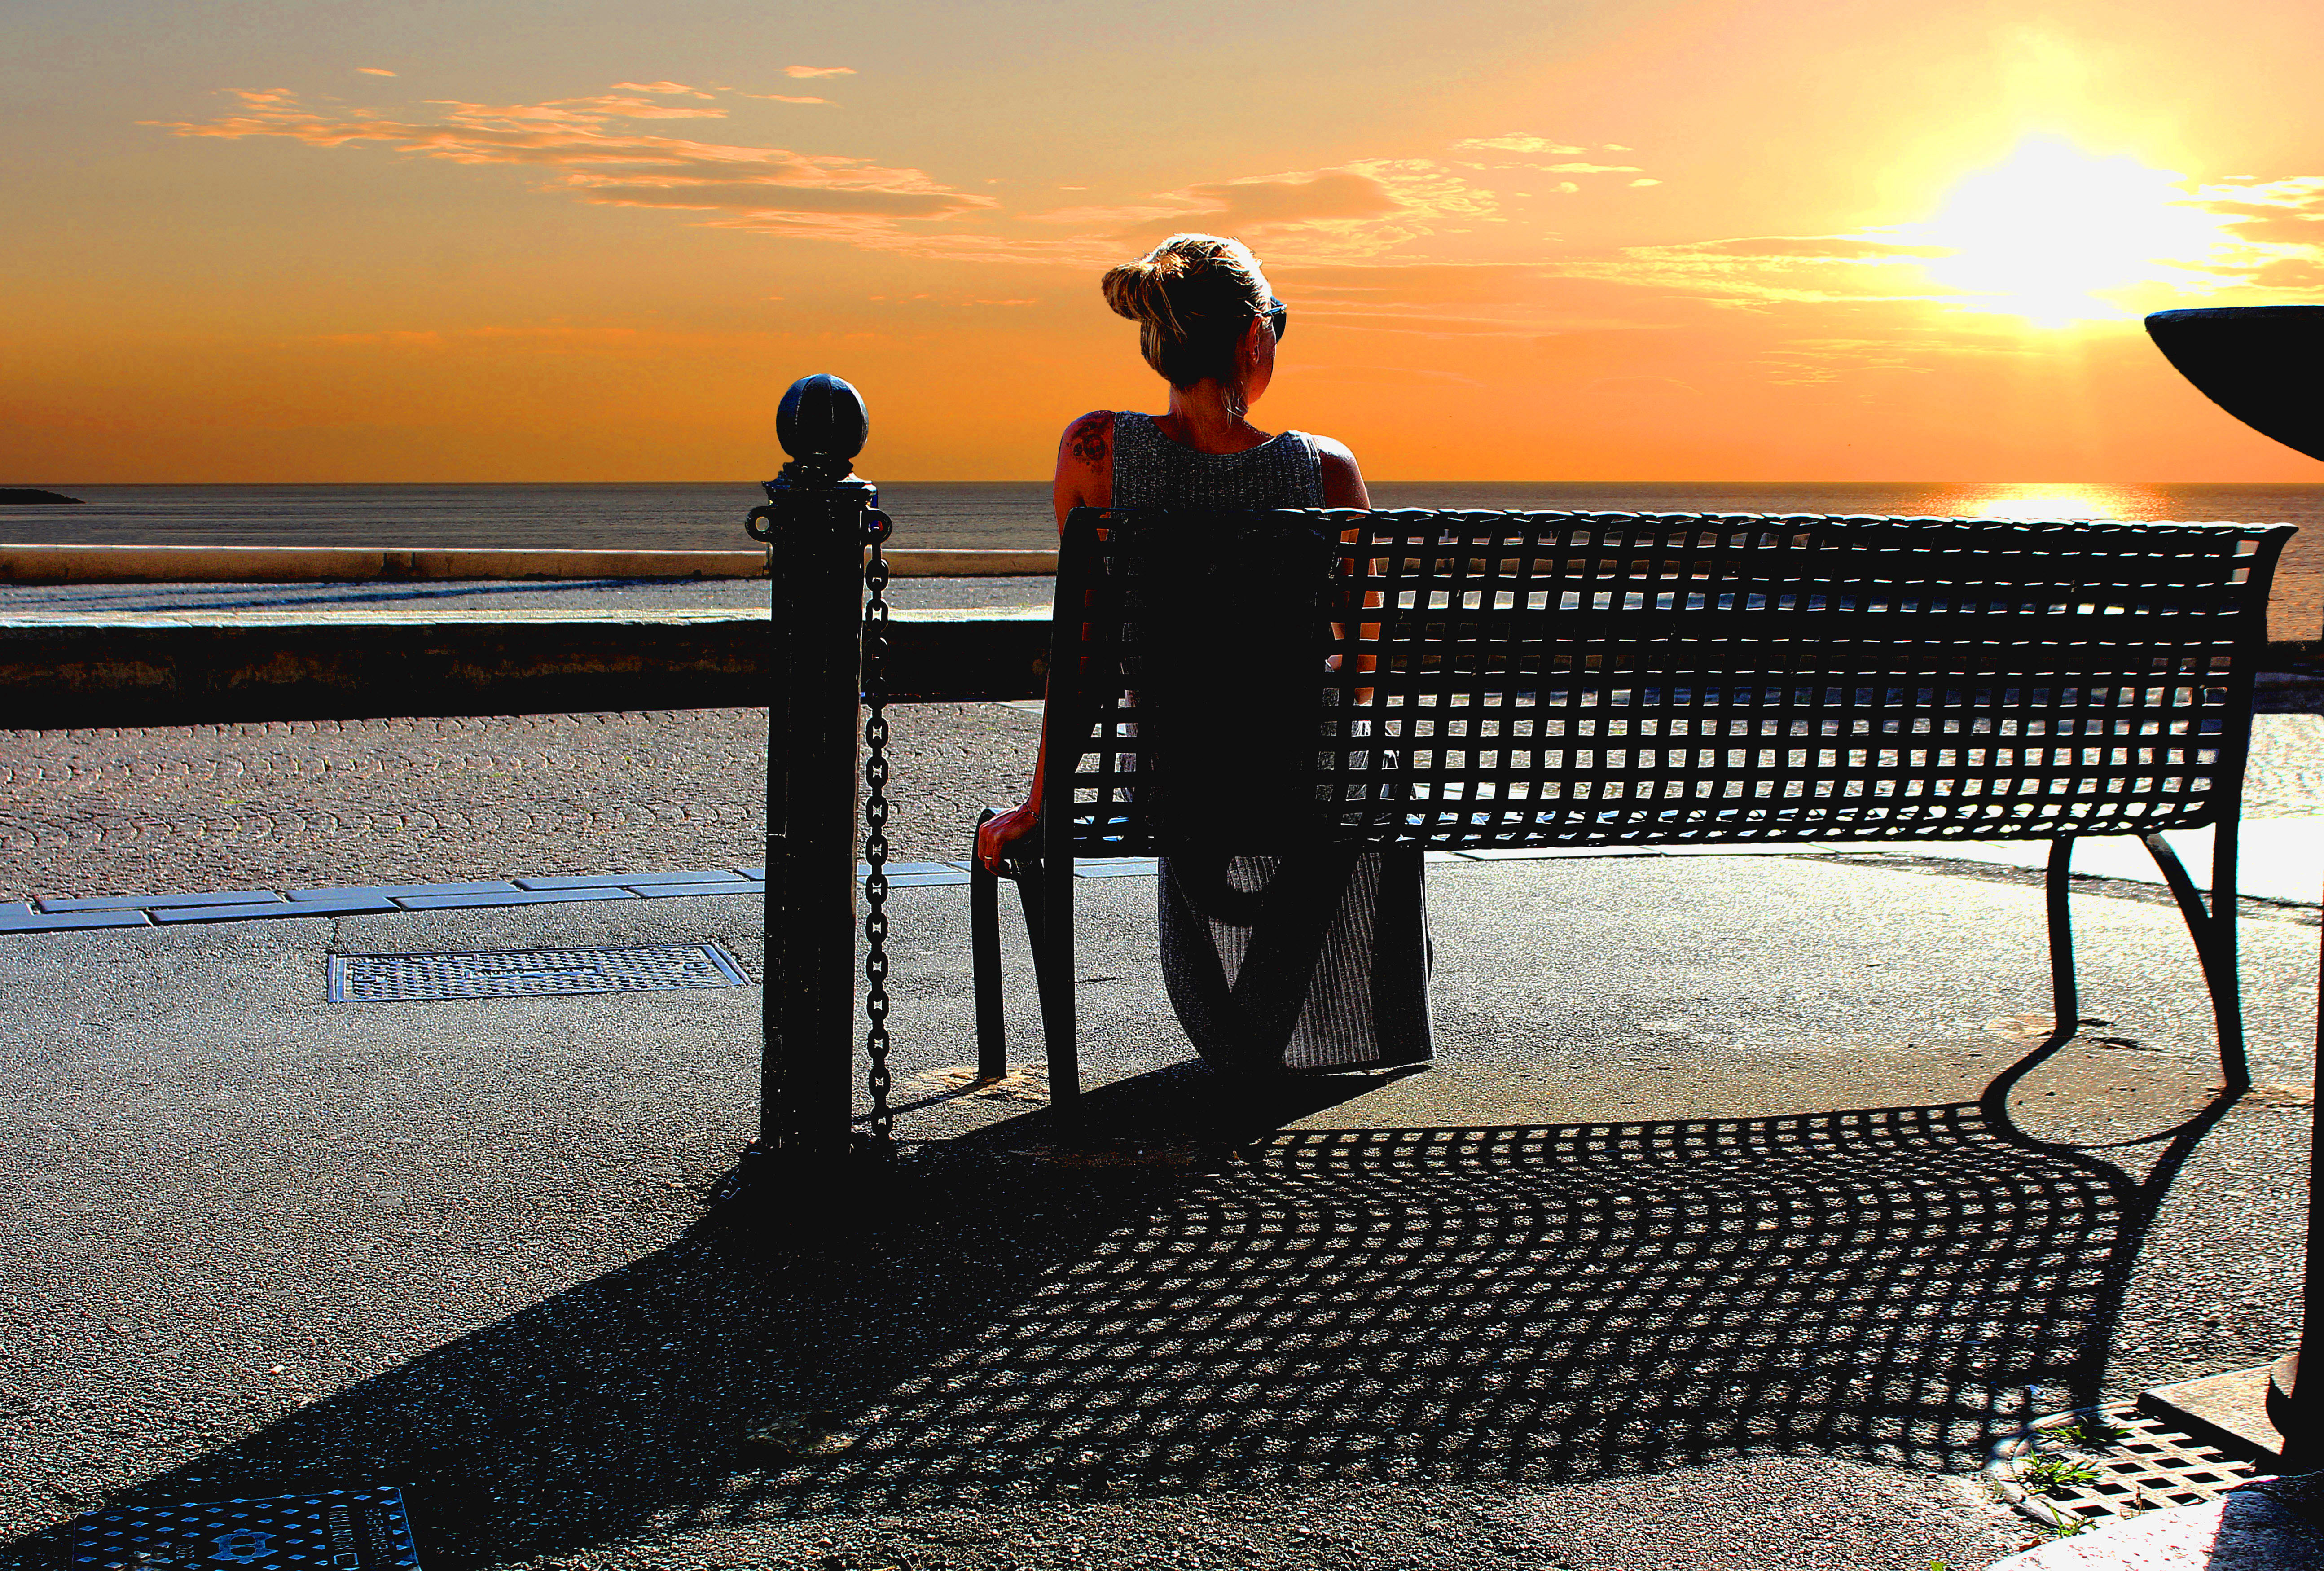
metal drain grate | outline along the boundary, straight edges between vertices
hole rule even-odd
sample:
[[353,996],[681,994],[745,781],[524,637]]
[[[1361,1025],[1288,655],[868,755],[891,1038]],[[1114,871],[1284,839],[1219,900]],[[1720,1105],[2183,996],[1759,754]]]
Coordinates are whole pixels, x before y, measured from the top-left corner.
[[[2001,1494],[2024,1514],[2049,1526],[2068,1526],[2210,1501],[2259,1475],[2256,1470],[2125,1402],[2045,1417],[1994,1447],[1986,1475]],[[2057,1433],[2074,1430],[2072,1439]]]
[[736,987],[747,980],[734,961],[715,943],[692,943],[627,947],[332,956],[327,972],[330,1002],[429,1001],[459,998],[530,997]]

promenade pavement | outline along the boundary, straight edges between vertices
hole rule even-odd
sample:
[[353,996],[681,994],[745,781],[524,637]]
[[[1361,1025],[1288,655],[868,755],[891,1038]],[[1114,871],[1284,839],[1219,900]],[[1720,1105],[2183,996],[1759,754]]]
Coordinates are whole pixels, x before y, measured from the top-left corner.
[[[409,1485],[431,1571],[481,1567],[1978,1567],[2027,1540],[1964,1476],[2017,1418],[2273,1358],[2295,1328],[2318,945],[2312,907],[2251,901],[2241,926],[2257,1094],[2219,1098],[2201,980],[2174,910],[2151,888],[2101,881],[2075,900],[2087,1034],[2052,1054],[2034,1052],[2049,998],[2038,879],[1953,860],[1692,858],[1440,864],[1431,868],[1439,1062],[1425,1074],[1252,1092],[1191,1065],[1154,961],[1150,878],[1083,882],[1079,969],[1092,1125],[1051,1127],[1038,1068],[974,1092],[964,898],[956,886],[893,896],[899,1179],[891,1189],[768,1194],[764,1214],[849,1217],[820,1243],[761,1229],[753,1199],[710,1208],[755,1125],[757,988],[346,1005],[324,997],[333,955],[706,942],[758,971],[761,902],[727,896],[0,937],[1,1181],[18,1197],[0,1231],[0,1551],[40,1565],[83,1511],[372,1483]],[[78,894],[694,867],[758,859],[762,714],[674,713],[0,737],[0,855],[17,892]],[[1001,704],[899,708],[899,856],[955,857],[976,807],[1011,798],[1030,764],[1034,717]],[[2324,721],[2266,716],[2255,811],[2324,817]],[[1019,1057],[1038,1041],[1025,951],[1003,921]]]
[[[0,1226],[0,1530],[35,1565],[78,1511],[393,1481],[410,1486],[430,1566],[1077,1566],[1975,1567],[2025,1540],[1962,1477],[2015,1418],[2272,1357],[2294,1326],[2316,928],[2290,909],[2242,923],[2259,1095],[2219,1101],[2200,979],[2169,907],[2107,895],[2077,900],[2089,1036],[2028,1063],[2047,991],[2038,891],[2024,884],[1806,859],[1698,859],[1443,864],[1432,869],[1440,1061],[1427,1074],[1257,1095],[1189,1065],[1156,970],[1148,879],[1083,885],[1082,997],[1095,1140],[1047,1126],[1037,1072],[973,1095],[964,901],[956,886],[897,892],[894,1021],[903,1175],[840,1244],[791,1247],[705,1205],[754,1126],[756,989],[359,1005],[324,1001],[331,954],[711,941],[754,969],[759,903],[742,896],[13,937],[0,948],[0,1048],[9,1059],[2,1179],[22,1199]],[[1027,963],[1010,934],[1011,1033],[1036,1041]],[[847,1190],[766,1196],[774,1214],[847,1214]]]

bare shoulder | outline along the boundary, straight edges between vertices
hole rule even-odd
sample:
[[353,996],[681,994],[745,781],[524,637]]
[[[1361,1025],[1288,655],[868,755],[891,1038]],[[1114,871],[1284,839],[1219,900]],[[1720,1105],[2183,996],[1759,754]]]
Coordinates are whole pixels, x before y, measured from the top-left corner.
[[1054,493],[1055,511],[1061,528],[1073,508],[1083,506],[1105,507],[1111,504],[1112,489],[1112,459],[1115,411],[1095,409],[1069,423],[1059,443]]
[[1309,434],[1318,453],[1325,506],[1366,509],[1371,505],[1359,464],[1351,450],[1344,444],[1332,437]]
[[1067,426],[1061,438],[1059,451],[1061,465],[1068,459],[1093,467],[1103,464],[1111,457],[1116,412],[1110,410],[1094,410],[1081,416]]

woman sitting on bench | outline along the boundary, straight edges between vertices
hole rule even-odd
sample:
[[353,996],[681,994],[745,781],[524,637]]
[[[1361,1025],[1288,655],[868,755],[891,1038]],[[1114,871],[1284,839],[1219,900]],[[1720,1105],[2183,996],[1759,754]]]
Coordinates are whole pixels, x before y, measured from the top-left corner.
[[[1422,851],[1418,845],[1366,851],[1329,848],[1281,857],[1163,858],[1158,879],[1160,962],[1169,995],[1182,1024],[1206,1063],[1234,1071],[1356,1070],[1425,1061],[1432,1055]],[[1096,410],[1071,423],[1061,438],[1054,491],[1060,528],[1074,507],[1144,506],[1234,510],[1308,507],[1369,508],[1368,493],[1354,456],[1338,441],[1292,430],[1270,436],[1248,420],[1250,409],[1268,389],[1287,317],[1250,251],[1235,239],[1184,234],[1102,277],[1103,296],[1117,313],[1139,323],[1143,357],[1170,385],[1165,415]],[[1038,822],[1045,758],[1026,805],[991,819],[978,834],[978,858],[994,872]]]

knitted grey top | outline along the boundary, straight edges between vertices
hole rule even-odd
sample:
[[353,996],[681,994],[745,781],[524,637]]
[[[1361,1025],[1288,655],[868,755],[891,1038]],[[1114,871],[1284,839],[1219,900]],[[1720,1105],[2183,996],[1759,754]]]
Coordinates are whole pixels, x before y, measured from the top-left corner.
[[1114,416],[1112,501],[1115,506],[1168,506],[1230,510],[1323,506],[1323,497],[1319,453],[1310,436],[1288,430],[1253,448],[1232,454],[1206,454],[1184,446],[1163,435],[1148,415],[1123,410]]

